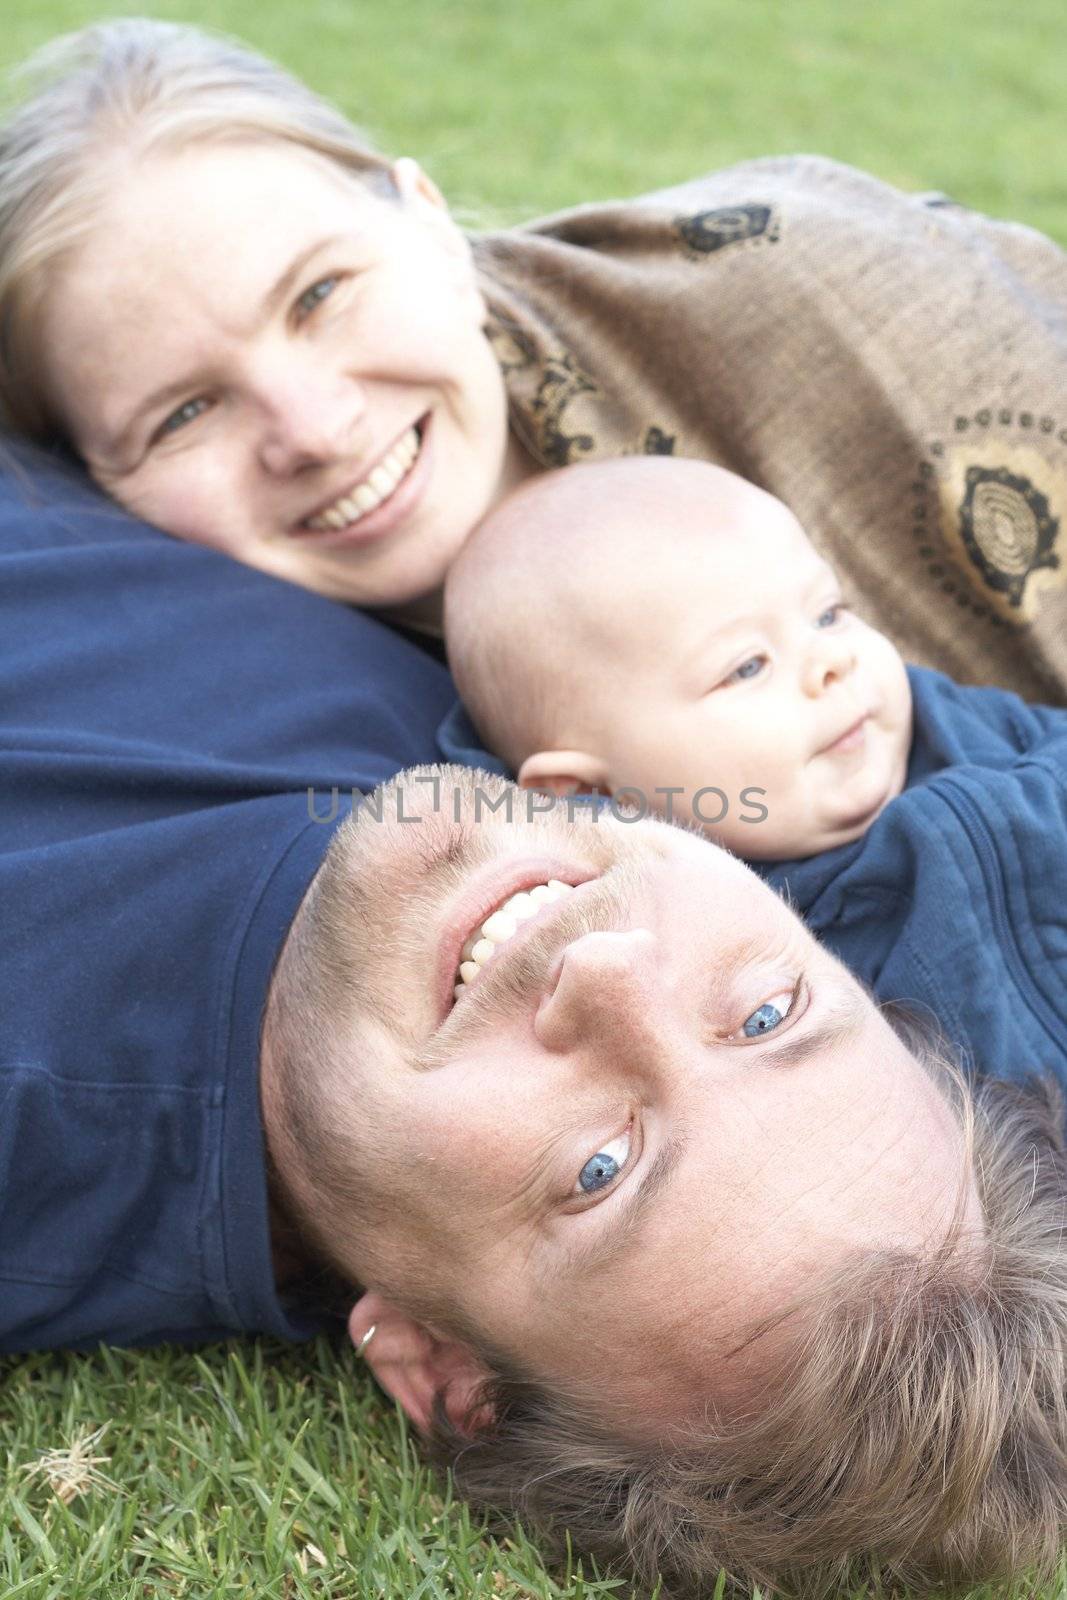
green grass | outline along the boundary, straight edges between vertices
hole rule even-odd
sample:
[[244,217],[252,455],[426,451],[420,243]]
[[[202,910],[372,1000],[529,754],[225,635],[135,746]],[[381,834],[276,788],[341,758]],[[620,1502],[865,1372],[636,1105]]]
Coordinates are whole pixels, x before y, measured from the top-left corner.
[[[1067,169],[1063,157],[1067,40],[1061,0],[956,0],[407,0],[402,6],[375,0],[148,0],[104,9],[208,23],[241,36],[311,80],[395,153],[416,153],[467,221],[506,222],[585,199],[631,194],[750,156],[801,149],[831,154],[907,187],[944,189],[969,204],[1037,225],[1067,243]],[[584,1567],[550,1576],[521,1531],[494,1541],[419,1463],[399,1414],[378,1393],[351,1351],[323,1340],[295,1351],[251,1340],[194,1353],[174,1351],[26,1357],[0,1362],[0,1595],[26,1600],[129,1600],[160,1596],[330,1597],[598,1597],[621,1592]],[[4,0],[0,68],[11,64],[47,37],[104,13],[88,0]],[[50,1483],[41,1452],[70,1448],[106,1423],[95,1446],[98,1478],[66,1503]],[[1041,1600],[1067,1593],[1063,1574]]]
[[969,204],[1027,221],[1067,240],[1067,168],[1063,156],[1067,37],[1060,0],[805,0],[404,0],[156,0],[100,6],[91,0],[4,0],[0,66],[15,61],[43,39],[103,14],[142,13],[209,24],[241,36],[309,79],[395,154],[417,154],[464,214],[510,220],[586,199],[631,194],[755,155],[810,149],[862,166],[906,187],[944,189]]
[[[400,1415],[375,1392],[353,1351],[321,1339],[304,1350],[253,1341],[195,1351],[103,1352],[92,1356],[32,1356],[6,1363],[0,1409],[0,1449],[4,1462],[0,1507],[0,1595],[21,1600],[205,1600],[209,1596],[255,1596],[257,1600],[372,1600],[426,1596],[428,1600],[598,1599],[619,1593],[619,1583],[585,1579],[578,1561],[555,1582],[542,1570],[536,1552],[517,1528],[509,1538],[489,1539],[461,1502],[421,1464]],[[60,1492],[72,1477],[84,1490],[72,1496]],[[102,1426],[104,1434],[86,1446],[86,1436]],[[65,1465],[44,1452],[66,1450]]]

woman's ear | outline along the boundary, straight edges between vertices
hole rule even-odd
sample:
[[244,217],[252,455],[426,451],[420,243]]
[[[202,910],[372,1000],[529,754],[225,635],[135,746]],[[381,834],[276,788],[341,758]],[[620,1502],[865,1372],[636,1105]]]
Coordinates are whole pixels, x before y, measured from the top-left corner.
[[447,213],[447,205],[441,191],[413,158],[401,157],[393,165],[391,173],[399,198],[405,202],[420,199]]
[[610,775],[605,763],[598,757],[587,752],[572,750],[540,751],[528,757],[519,768],[516,781],[520,787],[558,796],[611,792]]
[[[363,1294],[348,1316],[348,1332],[380,1385],[402,1408],[418,1429],[429,1432],[434,1395],[443,1388],[447,1415],[455,1427],[464,1429],[468,1410],[483,1382],[492,1375],[478,1357],[466,1346],[445,1336],[439,1337],[382,1296],[372,1291]],[[491,1425],[492,1411],[484,1407],[476,1413],[468,1432]]]
[[394,162],[391,174],[401,205],[411,208],[432,230],[448,255],[457,263],[457,285],[465,295],[469,294],[471,308],[481,329],[487,317],[487,310],[484,298],[477,284],[469,240],[452,217],[442,193],[413,158],[403,157]]

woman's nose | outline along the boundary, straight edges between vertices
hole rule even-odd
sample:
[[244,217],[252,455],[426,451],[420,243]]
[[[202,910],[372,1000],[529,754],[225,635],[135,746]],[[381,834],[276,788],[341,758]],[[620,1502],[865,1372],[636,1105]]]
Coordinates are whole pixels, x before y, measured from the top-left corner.
[[834,683],[846,679],[854,669],[856,662],[854,646],[845,638],[827,633],[821,633],[816,636],[805,657],[802,669],[803,692],[812,698],[821,695]]
[[619,932],[593,932],[577,938],[565,947],[552,989],[539,1005],[533,1026],[541,1044],[550,1051],[564,1052],[577,1046],[633,1054],[656,1048],[664,1030],[663,1015],[664,985],[659,958],[661,953],[654,935],[643,927]]
[[286,381],[275,384],[265,401],[259,445],[260,464],[273,476],[288,476],[307,466],[324,464],[359,454],[357,436],[367,408],[362,387],[354,378],[320,377],[304,374],[290,374]]

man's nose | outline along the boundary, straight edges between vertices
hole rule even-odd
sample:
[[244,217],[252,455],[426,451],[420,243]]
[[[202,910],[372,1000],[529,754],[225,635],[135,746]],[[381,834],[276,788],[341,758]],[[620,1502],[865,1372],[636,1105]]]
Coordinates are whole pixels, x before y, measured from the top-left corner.
[[262,398],[262,414],[259,455],[263,469],[273,476],[286,477],[308,466],[324,464],[351,456],[356,449],[357,437],[366,412],[366,399],[362,385],[354,378],[335,373],[319,374],[298,370],[276,378]]
[[832,684],[845,680],[855,668],[856,658],[853,645],[844,637],[824,632],[817,635],[807,651],[802,667],[802,685],[804,693],[813,698],[823,694]]
[[628,1058],[658,1047],[663,1036],[663,980],[659,970],[660,951],[654,934],[643,927],[619,932],[594,932],[579,937],[565,947],[552,989],[539,1005],[533,1026],[541,1044],[550,1051],[563,1052],[579,1047],[625,1053]]

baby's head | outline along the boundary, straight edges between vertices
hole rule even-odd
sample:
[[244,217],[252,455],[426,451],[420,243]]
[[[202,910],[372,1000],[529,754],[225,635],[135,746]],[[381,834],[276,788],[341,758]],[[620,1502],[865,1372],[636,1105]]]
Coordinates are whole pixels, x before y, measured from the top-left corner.
[[544,473],[513,494],[475,530],[448,575],[444,625],[454,679],[484,742],[507,762],[524,786],[556,793],[638,790],[653,810],[702,825],[709,836],[749,859],[802,857],[856,839],[903,786],[911,738],[911,698],[904,665],[892,644],[847,609],[835,576],[783,503],[735,475],[706,463],[662,457],[632,457]]

